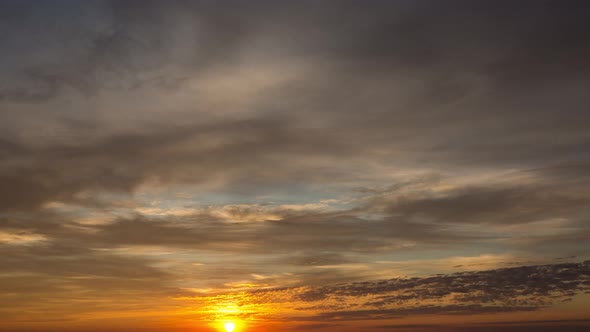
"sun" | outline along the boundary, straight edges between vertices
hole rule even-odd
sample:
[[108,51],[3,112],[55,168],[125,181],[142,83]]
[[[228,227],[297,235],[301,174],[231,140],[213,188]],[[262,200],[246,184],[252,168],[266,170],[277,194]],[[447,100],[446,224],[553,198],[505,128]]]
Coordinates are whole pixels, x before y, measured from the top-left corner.
[[235,323],[230,321],[231,322],[228,322],[224,323],[224,327],[227,332],[233,332],[236,326]]

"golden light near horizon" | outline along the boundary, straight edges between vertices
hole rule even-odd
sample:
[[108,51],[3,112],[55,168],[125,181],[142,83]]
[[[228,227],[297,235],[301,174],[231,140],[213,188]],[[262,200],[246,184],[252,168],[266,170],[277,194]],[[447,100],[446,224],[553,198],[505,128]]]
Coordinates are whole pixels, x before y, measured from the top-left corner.
[[242,318],[248,316],[250,319],[261,314],[264,310],[258,306],[249,302],[248,296],[243,294],[219,294],[203,303],[203,310],[201,312],[211,316],[213,318],[211,322],[213,327],[219,331],[236,332],[240,332],[245,330],[247,323],[247,319]]
[[226,317],[228,318],[217,320],[217,321],[213,326],[216,330],[220,331],[229,332],[239,332],[244,330],[245,326],[244,322],[242,320],[233,318],[234,317]]
[[236,326],[234,322],[229,321],[229,322],[224,323],[224,327],[227,332],[232,332],[234,331]]

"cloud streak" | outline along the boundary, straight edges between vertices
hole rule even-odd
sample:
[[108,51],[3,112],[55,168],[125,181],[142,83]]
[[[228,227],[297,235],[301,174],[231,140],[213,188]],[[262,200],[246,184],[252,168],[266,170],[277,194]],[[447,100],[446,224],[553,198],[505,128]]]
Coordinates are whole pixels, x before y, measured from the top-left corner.
[[[577,294],[590,291],[590,266],[587,262],[577,263],[531,266],[459,273],[426,277],[402,278],[369,281],[317,287],[311,286],[260,290],[243,293],[236,298],[238,305],[263,304],[275,303],[286,308],[292,308],[300,314],[287,319],[315,321],[383,320],[420,315],[475,315],[479,314],[533,311],[548,307],[555,302],[567,301]],[[304,315],[310,312],[314,314]]]

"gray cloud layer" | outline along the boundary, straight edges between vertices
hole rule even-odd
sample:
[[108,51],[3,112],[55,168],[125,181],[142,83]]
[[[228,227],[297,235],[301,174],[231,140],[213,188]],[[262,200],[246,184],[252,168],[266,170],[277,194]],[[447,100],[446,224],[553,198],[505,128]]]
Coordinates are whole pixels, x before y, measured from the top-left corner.
[[[5,2],[4,30],[16,32],[3,37],[9,42],[0,70],[13,73],[4,80],[2,90],[2,154],[6,158],[1,172],[4,208],[30,208],[52,199],[65,200],[84,190],[130,191],[153,177],[198,183],[217,176],[233,186],[294,181],[337,183],[371,170],[368,161],[391,167],[532,167],[587,163],[588,138],[585,88],[587,48],[583,42],[586,7],[577,2],[562,4],[552,1],[497,5],[456,1],[450,4],[389,2],[377,2],[368,7],[353,3],[340,3],[336,12],[328,3],[267,3],[257,6],[235,2],[216,4],[205,2],[128,2],[67,3],[29,5]],[[221,75],[228,94],[252,83],[242,69],[249,65],[264,72],[272,62],[281,65],[268,74],[282,79],[247,97],[247,102],[222,104],[230,109],[207,109],[220,104],[212,95],[197,91],[190,105],[172,100],[166,86],[178,84],[177,90],[191,92],[189,85],[214,86],[210,76]],[[152,111],[140,101],[146,92],[167,101]],[[68,105],[67,99],[91,88],[94,95]],[[131,132],[109,135],[121,123],[133,128]],[[61,20],[66,15],[87,15],[89,20]],[[115,99],[120,89],[137,100]],[[292,67],[306,69],[292,77],[285,74]],[[213,112],[233,112],[220,119],[211,118]],[[32,132],[45,121],[45,132]]]
[[[86,298],[98,300],[84,310],[103,310],[108,297],[127,289],[120,306],[134,308],[141,299],[186,294],[188,288],[215,287],[256,277],[256,286],[275,286],[284,282],[313,286],[383,277],[385,263],[471,256],[512,257],[511,266],[542,257],[545,263],[559,257],[590,258],[588,217],[590,202],[589,62],[590,6],[584,1],[417,1],[221,1],[0,1],[0,286],[8,298],[0,313],[9,318],[16,303],[39,315],[50,308],[69,317],[67,300]],[[534,296],[545,299],[550,291],[568,297],[569,273],[578,277],[587,264],[516,268],[514,281],[501,270],[414,280],[434,287],[442,298],[453,287],[468,302],[410,309],[380,308],[401,300],[402,293],[373,300],[372,309],[326,312],[317,319],[357,318],[435,313],[477,313],[539,308]],[[516,292],[497,299],[492,282],[503,277],[530,303],[511,303]],[[314,288],[309,297],[345,291],[338,288]],[[414,284],[409,301],[430,299]],[[536,279],[537,274],[558,282],[553,289]],[[406,281],[384,281],[387,287],[401,287]],[[483,289],[476,288],[478,277],[487,283]],[[61,295],[43,306],[38,300],[52,298]]]

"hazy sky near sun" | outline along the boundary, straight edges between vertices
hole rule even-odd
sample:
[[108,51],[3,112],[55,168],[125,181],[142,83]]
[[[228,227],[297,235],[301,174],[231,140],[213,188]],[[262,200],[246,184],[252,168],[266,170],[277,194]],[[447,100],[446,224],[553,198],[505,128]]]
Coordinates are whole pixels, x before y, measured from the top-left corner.
[[227,321],[236,322],[236,331],[478,331],[576,331],[590,326],[590,93],[590,1],[373,1],[0,1],[0,331],[216,331]]

